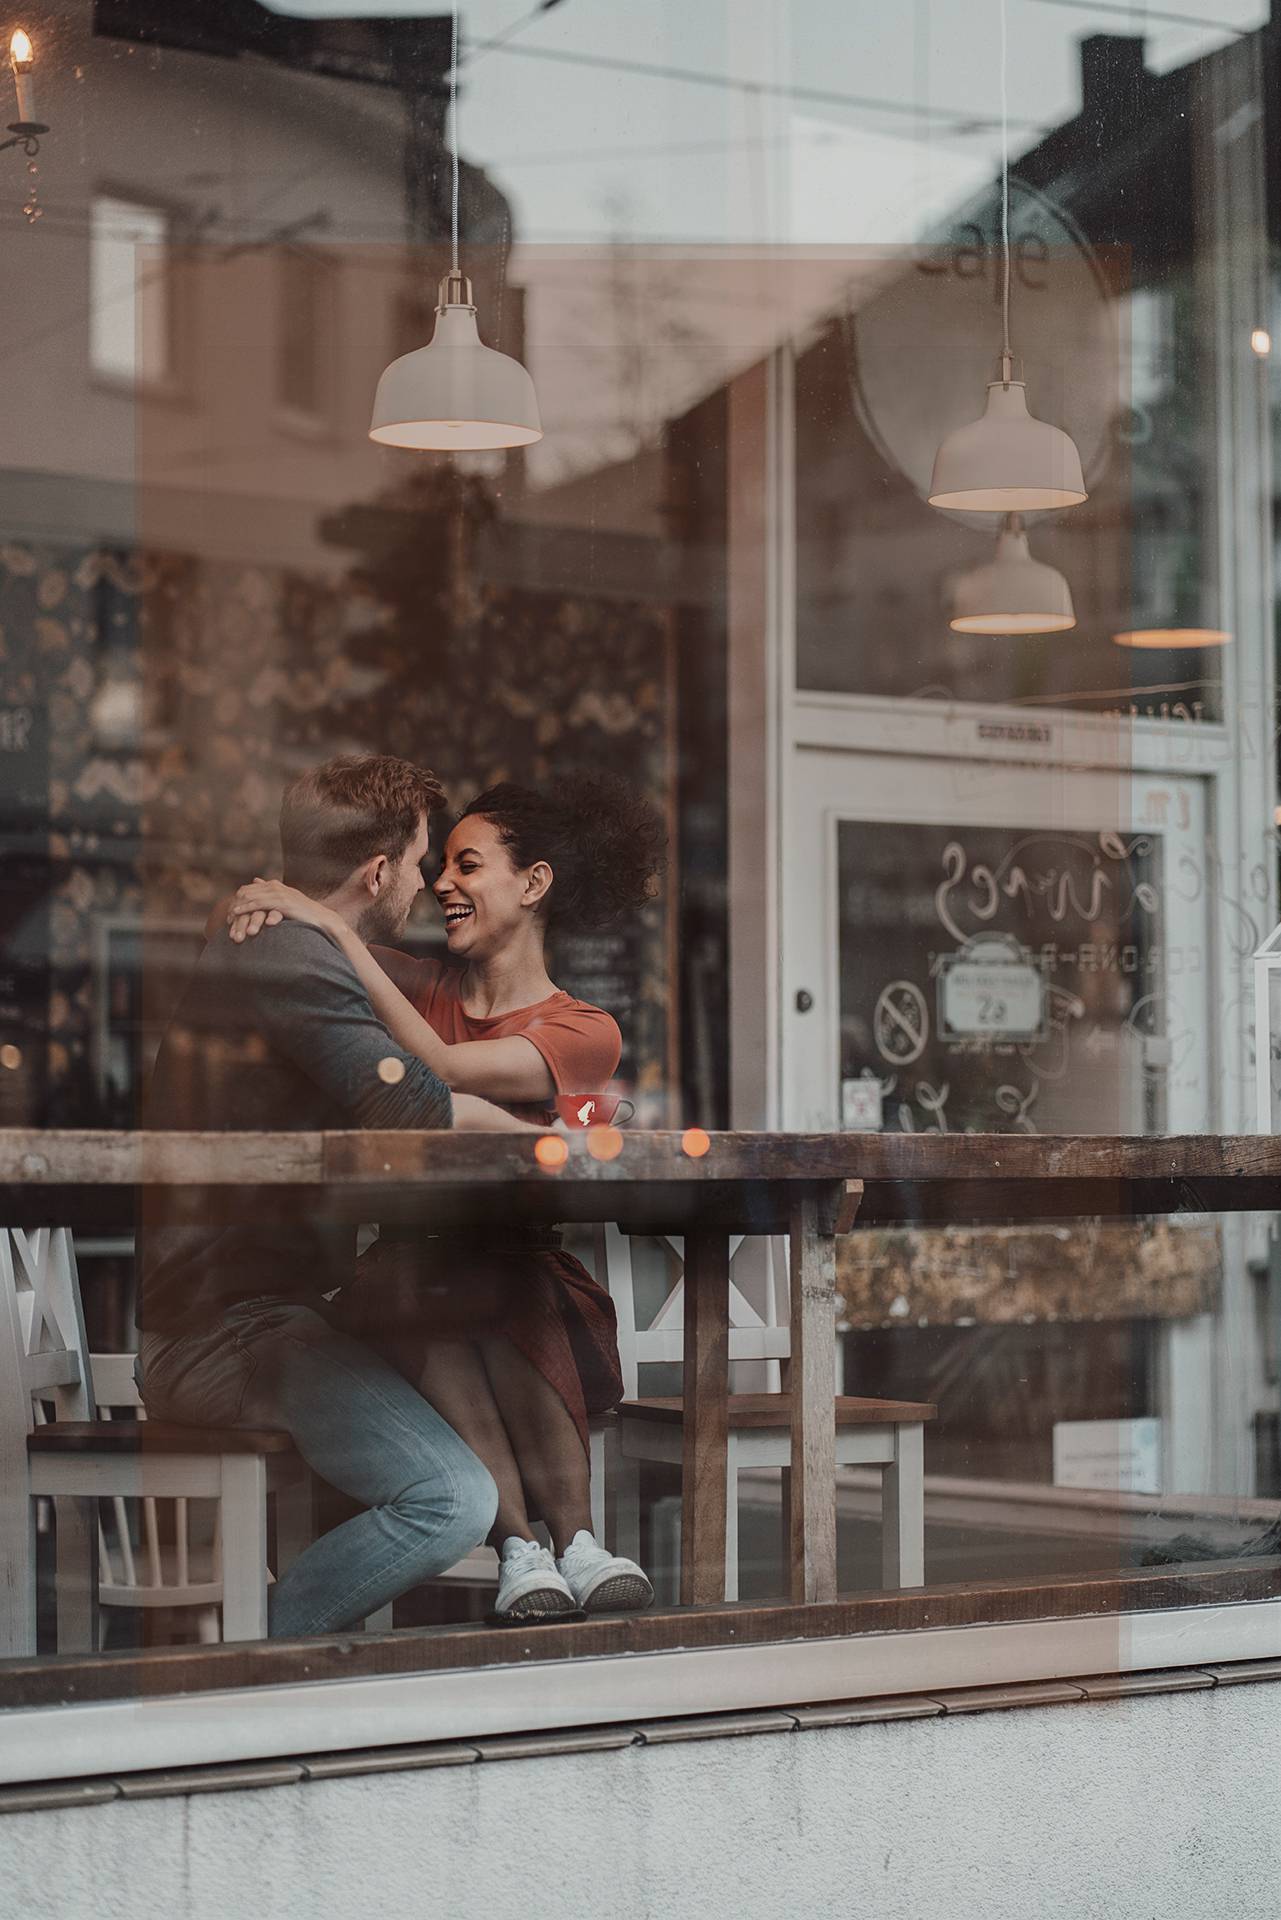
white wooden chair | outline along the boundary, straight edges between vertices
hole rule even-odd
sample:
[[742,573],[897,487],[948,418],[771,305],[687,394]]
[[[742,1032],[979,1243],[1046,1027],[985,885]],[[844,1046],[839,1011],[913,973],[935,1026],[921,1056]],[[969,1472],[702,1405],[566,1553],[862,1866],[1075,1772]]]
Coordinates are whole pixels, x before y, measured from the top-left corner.
[[[639,1557],[639,1467],[643,1462],[681,1465],[683,1401],[641,1396],[639,1375],[642,1365],[679,1362],[683,1354],[683,1242],[671,1236],[662,1241],[677,1270],[674,1283],[647,1327],[638,1326],[630,1237],[611,1224],[596,1231],[596,1277],[611,1293],[617,1312],[625,1397],[615,1416],[592,1430],[593,1511],[605,1539],[605,1521],[615,1551]],[[883,1583],[892,1590],[924,1583],[923,1426],[937,1411],[932,1405],[850,1397],[834,1393],[837,1466],[878,1466],[881,1470]],[[727,1600],[738,1598],[738,1473],[755,1467],[783,1470],[783,1516],[790,1459],[790,1398],[785,1391],[730,1395],[725,1590]],[[770,1257],[765,1315],[756,1310],[732,1280],[732,1263],[744,1241],[741,1236],[731,1240],[729,1361],[786,1364],[791,1350],[785,1303],[774,1283],[780,1265]],[[604,1497],[607,1484],[613,1493],[608,1514]]]
[[[224,1500],[215,1500],[211,1516],[186,1493],[163,1500],[149,1492],[134,1501],[118,1494],[99,1501],[96,1528],[99,1608],[193,1610],[199,1640],[213,1644],[223,1639]],[[313,1538],[311,1478],[299,1462],[296,1475],[286,1478],[288,1454],[274,1453],[267,1474],[269,1491],[274,1492],[277,1556],[283,1568]],[[100,1423],[123,1411],[134,1423],[147,1420],[135,1380],[133,1354],[91,1354],[92,1390]],[[134,1435],[145,1448],[155,1424],[145,1437]]]
[[[276,1544],[283,1565],[310,1539],[311,1479],[284,1433],[195,1428],[151,1421],[102,1419],[98,1410],[137,1406],[129,1356],[100,1356],[101,1389],[87,1351],[72,1239],[68,1229],[0,1229],[0,1653],[13,1656],[36,1652],[36,1502],[50,1498],[55,1510],[58,1649],[84,1651],[96,1647],[98,1598],[117,1605],[220,1607],[224,1640],[262,1638],[267,1631],[267,1495],[279,1491]],[[188,1501],[217,1502],[213,1558],[193,1579]],[[170,1563],[162,1550],[158,1501],[173,1502],[174,1544]],[[114,1546],[98,1522],[97,1502],[107,1502],[115,1524]],[[145,1577],[139,1580],[133,1538],[136,1520]]]

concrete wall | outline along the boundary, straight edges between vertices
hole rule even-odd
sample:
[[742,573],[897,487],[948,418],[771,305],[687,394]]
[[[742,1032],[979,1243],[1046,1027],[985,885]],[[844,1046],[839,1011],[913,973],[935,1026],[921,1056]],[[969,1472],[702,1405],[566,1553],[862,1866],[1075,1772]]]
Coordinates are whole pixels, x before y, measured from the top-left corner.
[[286,1920],[355,1920],[368,1914],[459,1920],[554,1916],[559,1920],[776,1920],[841,1914],[864,1920],[1118,1920],[1275,1920],[1281,1895],[1281,1686],[1242,1685],[1094,1704],[1011,1711],[463,1766],[254,1791],[114,1804],[76,1811],[7,1815],[0,1822],[0,1887],[14,1920]]

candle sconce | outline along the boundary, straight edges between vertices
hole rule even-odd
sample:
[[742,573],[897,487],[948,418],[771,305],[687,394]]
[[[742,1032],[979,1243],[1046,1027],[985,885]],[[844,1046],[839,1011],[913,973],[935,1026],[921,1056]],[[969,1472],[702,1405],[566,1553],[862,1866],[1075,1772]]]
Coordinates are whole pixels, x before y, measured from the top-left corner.
[[9,139],[0,143],[0,153],[16,147],[25,154],[27,162],[28,195],[23,211],[29,223],[33,223],[42,215],[37,199],[37,157],[41,137],[49,131],[49,126],[36,118],[33,72],[34,48],[29,34],[21,26],[12,33],[9,48],[9,57],[17,94],[18,118],[8,126]]

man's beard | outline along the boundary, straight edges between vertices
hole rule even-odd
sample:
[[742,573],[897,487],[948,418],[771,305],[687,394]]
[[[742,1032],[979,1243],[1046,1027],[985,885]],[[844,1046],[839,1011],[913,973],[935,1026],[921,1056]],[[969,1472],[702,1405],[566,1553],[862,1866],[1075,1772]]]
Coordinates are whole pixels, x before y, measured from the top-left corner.
[[365,943],[391,943],[399,939],[406,926],[412,901],[408,904],[384,896],[372,902],[361,915],[358,930]]

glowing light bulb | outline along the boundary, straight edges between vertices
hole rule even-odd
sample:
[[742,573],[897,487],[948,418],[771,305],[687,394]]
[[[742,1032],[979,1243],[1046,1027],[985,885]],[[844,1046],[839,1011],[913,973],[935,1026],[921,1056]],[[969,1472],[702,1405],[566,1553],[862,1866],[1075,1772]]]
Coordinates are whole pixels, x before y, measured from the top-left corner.
[[568,1159],[568,1148],[566,1142],[556,1134],[548,1134],[539,1138],[535,1145],[535,1157],[542,1170],[549,1172],[558,1172]]
[[1272,342],[1270,332],[1262,327],[1256,327],[1251,334],[1250,342],[1252,350],[1258,358],[1265,358],[1270,354]]
[[34,48],[29,34],[19,26],[11,36],[9,46],[10,62],[16,83],[19,124],[33,124],[35,120],[34,88],[31,73],[34,61]]
[[681,1143],[682,1150],[688,1157],[697,1158],[705,1156],[709,1151],[711,1143],[710,1138],[706,1131],[698,1127],[691,1127],[684,1132]]

